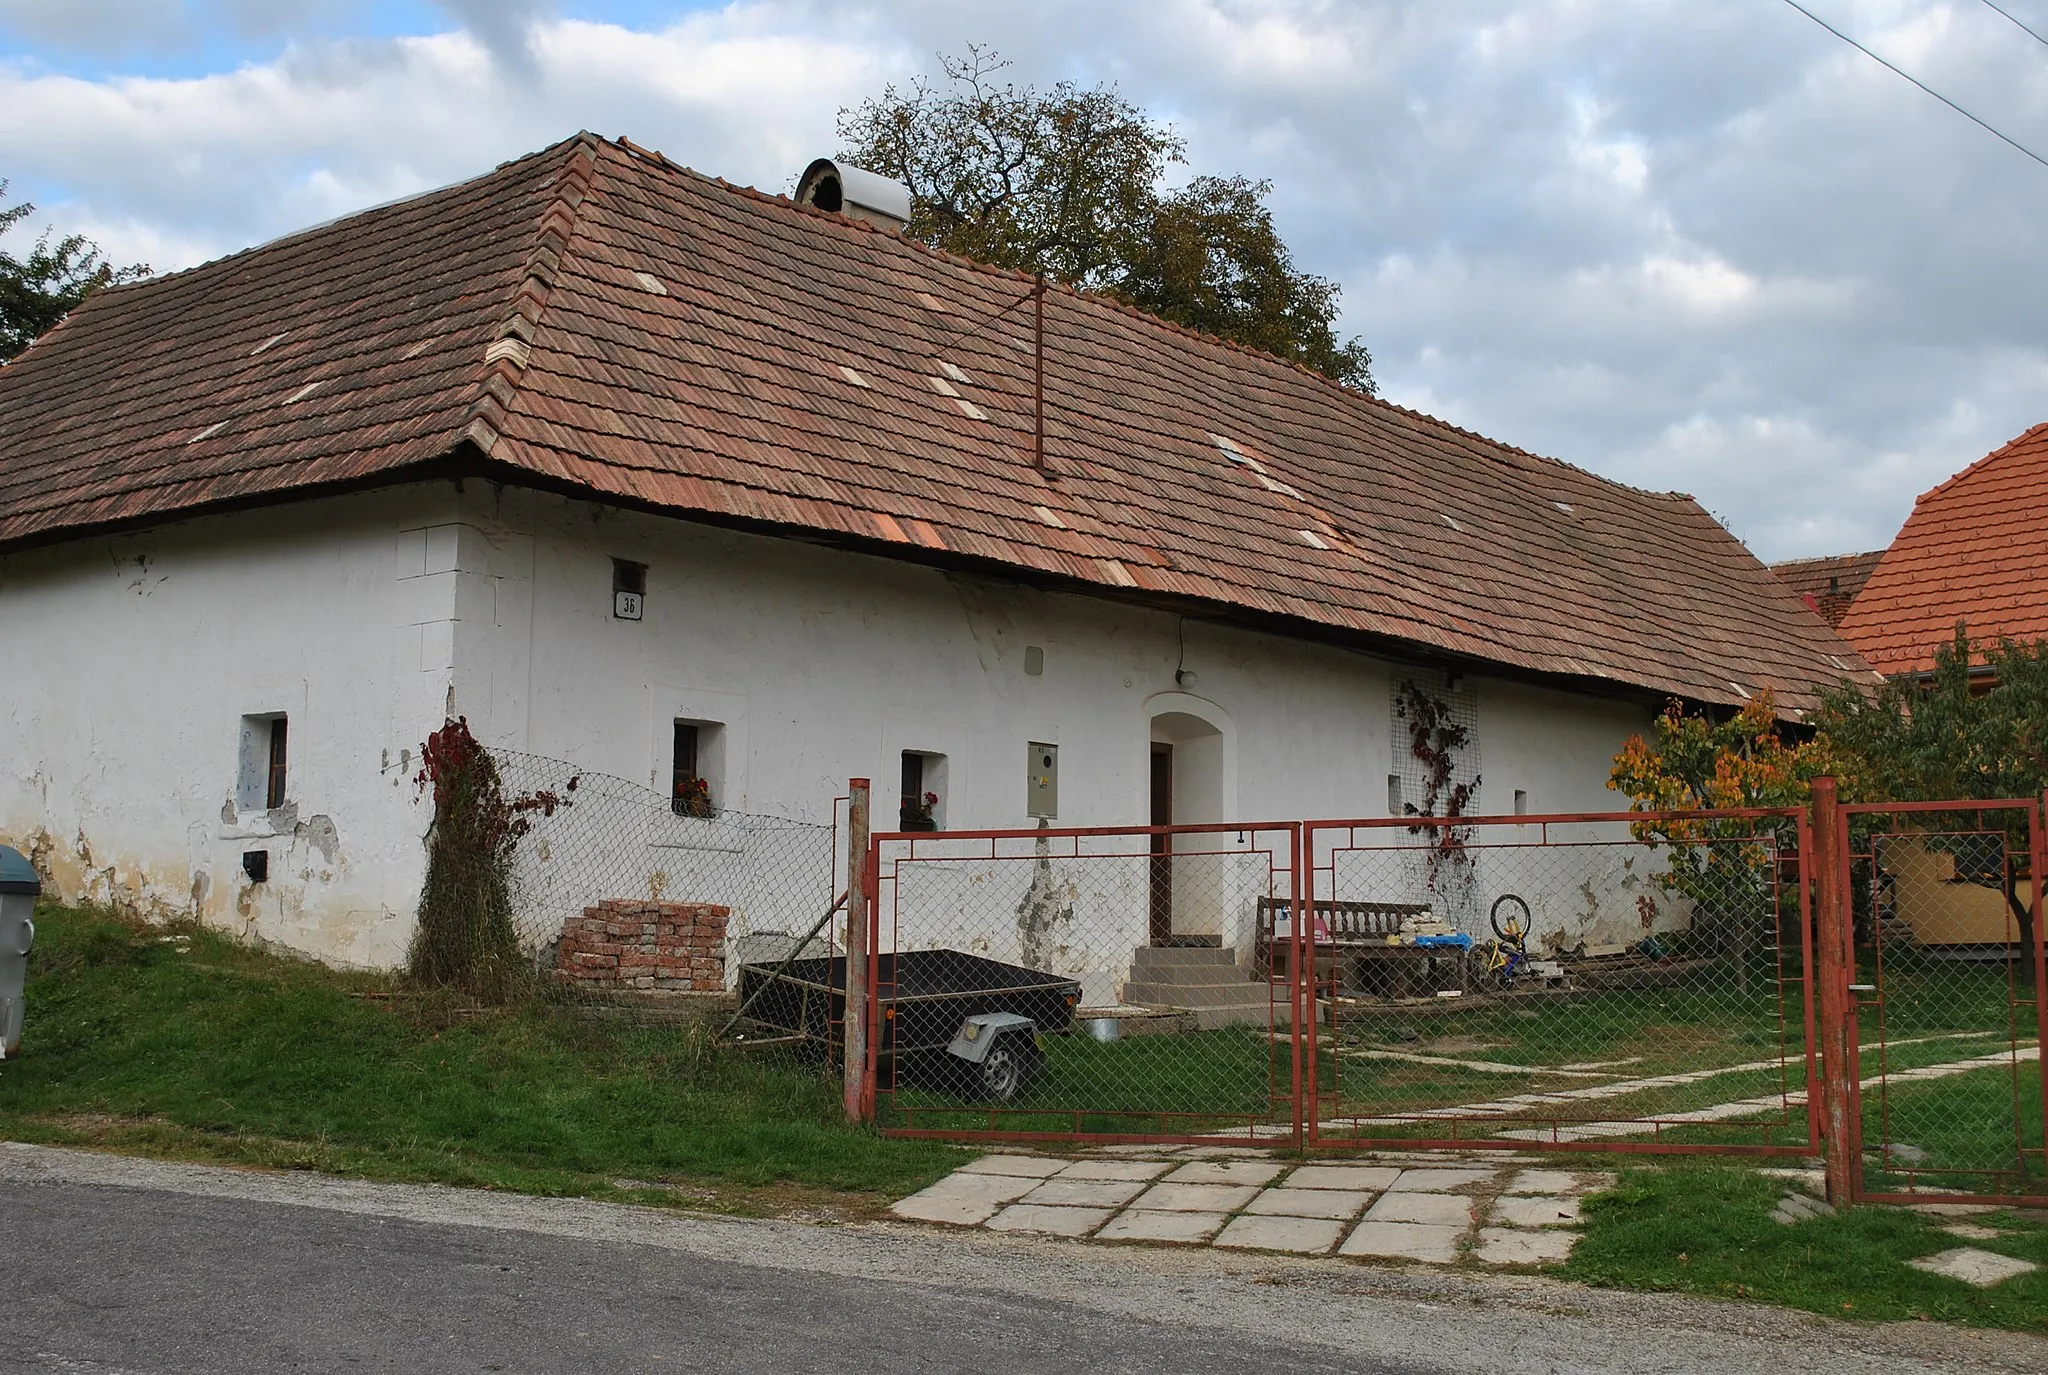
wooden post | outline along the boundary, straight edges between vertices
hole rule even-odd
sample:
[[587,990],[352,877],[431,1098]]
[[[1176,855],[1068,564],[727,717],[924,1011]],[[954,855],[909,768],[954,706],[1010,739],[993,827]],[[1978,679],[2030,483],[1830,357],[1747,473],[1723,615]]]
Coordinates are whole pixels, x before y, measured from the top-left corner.
[[857,1123],[867,1120],[868,1106],[864,1092],[868,1060],[869,1000],[869,922],[866,889],[866,872],[871,829],[870,780],[857,778],[849,783],[846,957],[843,1066],[844,1107],[849,1121]]
[[1847,867],[1843,853],[1843,831],[1836,779],[1825,775],[1812,780],[1812,833],[1814,845],[1808,877],[1813,886],[1820,1048],[1822,1060],[1822,1122],[1828,1199],[1839,1211],[1848,1207],[1854,1194],[1857,1136],[1852,1119],[1855,1110],[1855,1070],[1851,1054],[1849,1008],[1853,938],[1845,932],[1851,920],[1844,881]]

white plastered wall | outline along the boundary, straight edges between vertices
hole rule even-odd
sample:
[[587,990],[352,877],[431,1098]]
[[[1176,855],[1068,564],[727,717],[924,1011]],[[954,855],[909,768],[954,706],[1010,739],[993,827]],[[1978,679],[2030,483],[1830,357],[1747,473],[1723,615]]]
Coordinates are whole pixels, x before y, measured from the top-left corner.
[[[1024,759],[1033,740],[1060,745],[1059,827],[1144,824],[1149,814],[1149,753],[1154,737],[1176,741],[1179,821],[1385,816],[1391,685],[1408,670],[1356,653],[1122,605],[531,493],[472,488],[463,515],[481,550],[518,549],[531,568],[531,620],[493,629],[488,662],[516,666],[527,696],[464,676],[461,688],[486,740],[667,789],[674,720],[720,722],[724,754],[710,769],[719,806],[825,822],[850,776],[873,780],[877,828],[891,826],[903,750],[944,756],[946,828],[1028,828]],[[952,945],[1010,961],[1032,956],[1082,978],[1094,1000],[1107,1001],[1148,933],[1144,861],[1037,864],[1026,845],[1017,861],[925,863],[907,869],[884,919],[901,910],[904,946]],[[1517,787],[1551,810],[1614,810],[1622,801],[1604,786],[1616,750],[1651,718],[1644,704],[1480,680],[1486,772],[1481,808],[1504,810]],[[1263,860],[1176,860],[1176,930],[1216,934],[1246,953]],[[648,565],[642,621],[612,615],[611,559]],[[1042,650],[1042,673],[1026,672],[1026,647]]]
[[[193,915],[247,937],[348,965],[390,966],[404,957],[423,873],[426,808],[414,800],[419,745],[448,704],[461,623],[492,595],[459,571],[465,556],[453,489],[436,485],[182,522],[151,531],[79,541],[0,557],[0,838],[34,856],[54,898],[118,905],[153,918]],[[286,805],[253,808],[242,781],[244,717],[286,715],[289,719]],[[243,873],[244,854],[267,852],[269,880],[255,884]]]
[[[1190,808],[1221,822],[1385,814],[1391,684],[1403,670],[1364,655],[1122,605],[475,482],[425,485],[201,520],[0,557],[0,837],[38,856],[59,896],[125,903],[152,914],[188,913],[340,964],[391,965],[404,957],[423,869],[426,814],[412,784],[420,742],[452,703],[484,740],[667,790],[674,720],[718,723],[714,782],[721,807],[827,823],[849,776],[874,780],[878,823],[893,817],[902,751],[942,755],[947,828],[1026,827],[1026,743],[1060,745],[1060,826],[1143,824],[1155,721],[1213,723],[1217,735],[1190,741]],[[1034,952],[1108,996],[1146,935],[1144,862],[922,869],[913,944],[954,944],[1010,960]],[[1487,810],[1522,786],[1546,810],[1611,810],[1605,780],[1613,753],[1650,719],[1643,705],[1481,681]],[[234,806],[242,718],[276,711],[291,718],[288,806],[273,814]],[[1241,946],[1264,861],[1248,857],[1176,886],[1229,892],[1208,921]],[[644,620],[613,617],[612,558],[648,564]],[[250,848],[271,852],[270,882],[244,880],[239,859]],[[1043,672],[1026,673],[1026,647],[1042,650]]]

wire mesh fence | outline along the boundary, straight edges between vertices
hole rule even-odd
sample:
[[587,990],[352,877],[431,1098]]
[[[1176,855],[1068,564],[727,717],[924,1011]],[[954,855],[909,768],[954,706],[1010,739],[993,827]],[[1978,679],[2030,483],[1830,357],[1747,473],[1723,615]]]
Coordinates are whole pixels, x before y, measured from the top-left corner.
[[1293,1137],[1298,1096],[1286,914],[1293,894],[1297,826],[1237,826],[883,836],[875,842],[875,980],[877,1105],[883,1126],[900,1131],[1236,1140]]
[[494,757],[508,797],[550,799],[520,814],[525,826],[512,852],[513,921],[520,948],[556,992],[596,999],[628,1000],[686,993],[729,995],[739,988],[744,967],[794,958],[829,957],[834,947],[835,827],[721,809],[704,816],[629,780],[579,769],[564,761],[498,750]]
[[2044,1118],[2041,1048],[2044,1018],[2035,873],[2039,816],[2033,803],[1912,808],[1845,807],[1854,950],[1851,1001],[1861,1104],[1863,1189],[1866,1196],[1936,1194],[2048,1195],[2048,1118]]
[[1312,823],[1305,828],[1314,894],[1310,1138],[1320,1144],[1416,1145],[1448,1141],[1597,1149],[1703,1149],[1805,1154],[1815,1149],[1810,962],[1794,815],[1726,815],[1704,820],[1646,817]]

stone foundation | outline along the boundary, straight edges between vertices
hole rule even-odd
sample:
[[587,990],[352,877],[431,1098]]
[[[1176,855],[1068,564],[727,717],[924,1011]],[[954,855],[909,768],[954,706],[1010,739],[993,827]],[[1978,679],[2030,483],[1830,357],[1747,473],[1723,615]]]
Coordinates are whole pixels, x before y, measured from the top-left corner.
[[717,992],[725,991],[725,937],[730,911],[723,906],[605,899],[566,923],[558,949],[555,977],[566,984],[594,989]]

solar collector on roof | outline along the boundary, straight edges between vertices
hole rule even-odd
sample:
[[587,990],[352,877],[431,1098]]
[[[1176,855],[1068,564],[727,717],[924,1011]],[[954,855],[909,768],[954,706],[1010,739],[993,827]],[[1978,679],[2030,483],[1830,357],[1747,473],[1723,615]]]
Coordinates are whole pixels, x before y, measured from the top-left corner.
[[[1032,466],[1030,318],[968,329],[1028,295],[1031,279],[935,252],[863,223],[716,182],[620,144],[582,135],[471,181],[89,302],[0,377],[0,548],[323,490],[460,473],[556,485],[689,517],[884,543],[894,556],[957,561],[1126,596],[1143,589],[1296,633],[1485,661],[1543,675],[1736,704],[1731,682],[1772,686],[1787,707],[1807,706],[1855,654],[1690,499],[1623,487],[1340,388],[1291,364],[1055,286],[1045,293],[1046,474]],[[321,384],[292,408],[274,404],[318,369]],[[1448,490],[1465,510],[1453,529],[1434,497]],[[258,358],[248,350],[283,331],[289,336]]]

